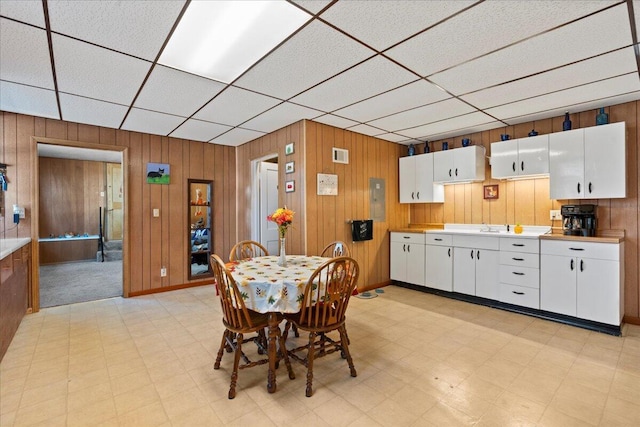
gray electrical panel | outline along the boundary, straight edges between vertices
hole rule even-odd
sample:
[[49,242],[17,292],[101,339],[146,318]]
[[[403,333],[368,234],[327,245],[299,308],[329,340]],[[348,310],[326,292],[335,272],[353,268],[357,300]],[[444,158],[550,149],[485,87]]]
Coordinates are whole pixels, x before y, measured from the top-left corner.
[[377,178],[370,178],[369,181],[370,209],[370,218],[376,221],[385,222],[386,212],[385,208],[386,204],[385,179]]

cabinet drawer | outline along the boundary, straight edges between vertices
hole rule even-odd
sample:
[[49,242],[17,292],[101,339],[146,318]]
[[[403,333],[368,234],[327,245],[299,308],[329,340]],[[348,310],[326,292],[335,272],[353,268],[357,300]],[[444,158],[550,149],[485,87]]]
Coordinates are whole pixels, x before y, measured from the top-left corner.
[[539,254],[515,252],[509,252],[500,250],[500,265],[509,265],[514,266],[535,268],[539,268]]
[[540,243],[539,239],[516,238],[504,237],[500,237],[500,250],[505,251],[513,251],[529,253],[539,253]]
[[452,246],[452,235],[447,234],[435,233],[426,233],[426,243],[431,245],[446,246]]
[[540,270],[536,268],[520,267],[514,266],[500,265],[500,282],[532,288],[538,289],[540,285]]
[[560,240],[562,241],[543,240],[541,243],[541,253],[545,254],[554,255],[578,257],[618,261],[620,260],[620,244],[614,243],[602,243],[590,242],[568,241]]
[[391,232],[391,242],[411,243],[420,244],[425,244],[425,233],[403,233]]
[[500,285],[500,301],[511,304],[537,309],[539,309],[539,289],[535,289],[502,283]]
[[452,245],[456,247],[472,248],[476,249],[499,250],[499,238],[497,237],[478,236],[460,235],[453,235]]

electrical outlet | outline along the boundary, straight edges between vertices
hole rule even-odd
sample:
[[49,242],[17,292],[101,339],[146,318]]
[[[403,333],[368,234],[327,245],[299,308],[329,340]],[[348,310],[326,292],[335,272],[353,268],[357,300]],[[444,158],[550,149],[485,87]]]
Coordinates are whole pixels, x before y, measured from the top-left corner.
[[560,220],[562,219],[561,212],[560,210],[550,210],[550,219],[553,220]]
[[167,275],[167,271],[165,267],[162,267],[161,270],[161,277],[166,277]]

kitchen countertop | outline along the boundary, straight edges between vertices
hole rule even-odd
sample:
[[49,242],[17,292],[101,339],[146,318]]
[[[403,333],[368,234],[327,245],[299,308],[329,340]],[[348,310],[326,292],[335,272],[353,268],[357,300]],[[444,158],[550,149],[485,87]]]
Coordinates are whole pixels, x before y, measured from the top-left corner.
[[10,238],[8,239],[0,239],[0,261],[22,247],[31,242],[31,238]]
[[[501,225],[465,224],[445,224],[443,228],[401,228],[391,229],[390,232],[413,233],[454,234],[460,234],[478,236],[488,236],[518,238],[538,238],[551,232],[551,227],[545,226],[523,226],[523,232],[519,234],[513,232],[513,225],[509,225],[510,231],[507,231],[507,225]],[[488,227],[493,231],[483,231]]]
[[575,236],[559,234],[549,234],[547,235],[540,236],[541,239],[550,240],[558,240],[571,241],[584,242],[607,243],[619,243],[624,242],[624,237],[610,236],[599,236],[591,237],[579,236]]

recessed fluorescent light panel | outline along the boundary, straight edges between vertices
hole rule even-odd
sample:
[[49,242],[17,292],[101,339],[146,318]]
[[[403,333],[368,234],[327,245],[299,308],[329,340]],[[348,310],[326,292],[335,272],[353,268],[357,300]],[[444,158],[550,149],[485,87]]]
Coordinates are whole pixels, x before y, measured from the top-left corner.
[[168,43],[158,63],[227,83],[233,81],[257,61],[311,18],[307,13],[285,1],[192,1]]

